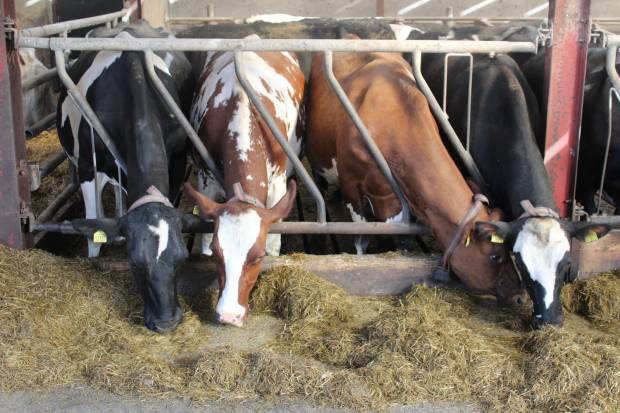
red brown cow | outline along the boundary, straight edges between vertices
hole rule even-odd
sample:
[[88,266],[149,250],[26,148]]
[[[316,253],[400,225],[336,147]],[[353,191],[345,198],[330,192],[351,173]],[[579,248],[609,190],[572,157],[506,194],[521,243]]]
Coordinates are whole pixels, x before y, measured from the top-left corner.
[[[214,254],[218,263],[220,296],[216,309],[218,321],[240,327],[247,316],[249,294],[257,279],[262,259],[266,254],[279,254],[280,236],[267,234],[271,224],[287,216],[292,207],[296,191],[295,182],[286,183],[292,169],[284,152],[241,87],[235,75],[233,54],[229,52],[209,52],[199,82],[199,90],[192,108],[192,122],[213,157],[221,166],[225,183],[223,189],[207,171],[199,175],[199,193],[186,183],[185,193],[198,205],[203,216],[214,221],[214,235],[203,239],[203,253]],[[298,121],[305,80],[295,56],[286,52],[248,53],[242,54],[249,81],[293,147],[299,152],[301,147]]]
[[[472,206],[474,195],[441,141],[437,126],[424,96],[417,88],[409,66],[400,55],[384,53],[335,53],[334,58],[334,73],[363,120],[387,161],[416,216],[428,225],[444,250],[452,243],[461,222],[467,214],[476,214],[467,222],[449,260],[450,267],[467,288],[477,292],[494,294],[504,302],[521,303],[523,293],[519,280],[503,246],[471,234],[474,222],[501,219],[502,213],[496,209],[489,211],[484,207],[476,211]],[[329,86],[324,73],[322,54],[314,58],[309,86],[310,92],[307,117],[307,151],[313,170],[333,184],[338,184],[354,221],[370,218],[380,221],[397,221],[401,211],[401,205],[368,152],[358,132]]]

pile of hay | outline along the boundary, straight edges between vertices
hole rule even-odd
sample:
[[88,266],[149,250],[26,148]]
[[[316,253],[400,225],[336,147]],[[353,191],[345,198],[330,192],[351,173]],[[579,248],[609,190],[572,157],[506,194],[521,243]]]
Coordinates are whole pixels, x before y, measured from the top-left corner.
[[[564,329],[548,328],[534,332],[528,329],[529,309],[517,312],[501,309],[488,302],[457,291],[418,287],[400,299],[349,298],[340,288],[293,267],[278,267],[262,275],[251,298],[252,313],[245,329],[218,326],[211,321],[215,292],[183,301],[185,319],[176,332],[160,336],[142,327],[141,303],[129,273],[103,274],[88,260],[64,259],[38,251],[18,252],[0,246],[0,390],[7,391],[72,384],[84,384],[118,393],[162,397],[174,394],[197,400],[298,397],[323,405],[382,410],[394,404],[455,401],[473,402],[490,411],[615,411],[620,404],[620,332],[617,328],[620,295],[607,294],[620,288],[620,273],[577,283],[572,292],[565,294],[567,313]],[[271,328],[272,336],[257,338]]]
[[[32,209],[36,216],[59,194],[66,185],[69,179],[68,172],[68,160],[64,160],[52,173],[42,179],[41,186],[35,191],[31,193],[32,203]],[[44,131],[37,136],[26,141],[26,147],[27,161],[32,162],[43,163],[44,161],[62,150],[56,130],[49,131]]]

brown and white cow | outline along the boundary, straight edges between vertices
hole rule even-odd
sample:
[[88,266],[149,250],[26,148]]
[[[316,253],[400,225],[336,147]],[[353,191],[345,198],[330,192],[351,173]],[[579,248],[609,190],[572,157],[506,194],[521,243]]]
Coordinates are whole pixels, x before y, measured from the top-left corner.
[[[296,189],[294,181],[286,182],[293,169],[282,149],[240,85],[235,74],[233,52],[209,52],[206,57],[199,83],[199,91],[192,106],[191,118],[193,125],[213,157],[220,164],[224,179],[223,189],[208,171],[199,173],[198,192],[186,183],[185,192],[198,205],[203,217],[214,220],[214,235],[203,237],[203,253],[214,254],[218,263],[220,296],[216,309],[218,321],[241,327],[247,315],[249,294],[255,283],[265,254],[278,255],[280,247],[280,235],[268,233],[271,224],[287,216],[293,205]],[[301,152],[301,140],[299,118],[305,80],[296,56],[287,52],[247,52],[242,56],[249,81],[297,153]]]
[[[335,53],[333,65],[335,75],[360,115],[387,161],[416,216],[428,225],[444,250],[451,242],[463,217],[471,210],[474,195],[441,141],[438,129],[425,97],[417,88],[409,66],[400,55],[384,53]],[[323,69],[323,55],[316,55],[313,62],[309,90],[306,143],[308,156],[314,171],[329,182],[340,186],[343,198],[354,220],[371,219],[382,221],[397,221],[401,213],[401,205],[368,152],[360,136],[328,84]],[[467,288],[482,293],[492,293],[505,302],[521,303],[523,293],[519,280],[503,246],[471,235],[474,222],[498,219],[502,216],[500,211],[481,208],[469,224],[450,258],[450,267]]]

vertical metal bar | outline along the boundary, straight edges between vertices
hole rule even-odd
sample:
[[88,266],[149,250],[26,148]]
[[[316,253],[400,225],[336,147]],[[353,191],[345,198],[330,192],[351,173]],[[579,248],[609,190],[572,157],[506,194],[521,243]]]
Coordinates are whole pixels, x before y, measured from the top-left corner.
[[326,211],[325,202],[318,188],[310,176],[295,152],[290,146],[287,139],[278,127],[269,112],[263,104],[249,82],[245,73],[241,51],[235,51],[234,55],[235,73],[241,85],[251,101],[256,108],[276,139],[279,143],[294,167],[296,173],[303,181],[315,201],[317,209],[317,221],[320,223],[326,223]]
[[436,119],[444,131],[447,138],[459,157],[459,159],[467,173],[476,184],[485,192],[487,185],[478,168],[470,154],[466,151],[444,112],[434,96],[430,88],[423,77],[421,70],[421,66],[422,54],[420,50],[416,50],[413,55],[414,63],[413,61],[414,76],[419,88],[425,96]]
[[618,49],[618,46],[611,46],[607,48],[606,65],[606,70],[614,89],[616,89],[616,91],[620,91],[620,76],[616,69],[616,61]]
[[222,175],[218,168],[216,163],[209,153],[207,149],[196,132],[162,82],[156,74],[153,62],[153,50],[146,50],[144,53],[147,72],[153,84],[166,104],[187,134],[195,148],[219,184],[224,188],[224,180]]
[[383,0],[376,0],[376,16],[379,17],[383,17],[385,14],[385,1]]
[[572,217],[574,207],[575,175],[577,168],[579,137],[583,100],[583,90],[586,72],[587,52],[590,29],[590,0],[551,0],[549,10],[549,16],[552,33],[552,44],[547,49],[545,65],[546,69],[545,81],[547,93],[546,108],[547,108],[546,143],[544,161],[553,187],[554,197],[562,217]]
[[[22,110],[22,92],[18,54],[11,41],[5,41],[7,34],[4,27],[5,19],[15,21],[16,16],[14,0],[0,0],[1,7],[0,14],[0,105],[2,109],[0,113],[0,243],[19,249],[23,249],[32,246],[32,238],[22,220],[30,206],[30,191],[29,176],[27,168]],[[16,32],[10,33],[15,40]]]
[[79,89],[67,73],[65,66],[65,58],[62,50],[55,50],[55,60],[58,71],[59,78],[66,88],[68,94],[76,106],[80,111],[84,117],[97,133],[99,137],[126,175],[127,172],[126,165],[120,153],[111,139],[108,133],[87,101]]
[[597,207],[597,215],[600,214],[601,204],[604,185],[605,178],[609,155],[609,152],[611,141],[613,125],[613,97],[615,93],[616,98],[620,103],[620,96],[615,88],[609,88],[609,100],[608,107],[609,111],[608,116],[608,133],[604,156],[604,160],[601,175]]
[[330,51],[324,51],[324,69],[328,82],[347,113],[356,127],[370,154],[373,158],[381,172],[388,182],[392,190],[396,195],[400,201],[403,215],[403,222],[407,223],[410,222],[410,212],[408,202],[392,173],[387,162],[356,110],[353,106],[333,73],[333,53]]
[[447,117],[449,117],[447,113],[447,100],[448,78],[448,65],[450,57],[469,57],[469,71],[468,88],[467,111],[467,116],[466,143],[465,147],[468,153],[470,149],[471,111],[472,90],[473,80],[473,55],[470,53],[447,53],[444,58],[444,72],[443,95],[443,110]]

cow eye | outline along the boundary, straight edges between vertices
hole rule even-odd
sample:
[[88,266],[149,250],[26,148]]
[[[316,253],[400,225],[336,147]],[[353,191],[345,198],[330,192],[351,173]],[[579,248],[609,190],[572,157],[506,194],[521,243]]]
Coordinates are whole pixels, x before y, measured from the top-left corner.
[[489,258],[491,262],[496,263],[501,263],[503,260],[502,256],[499,254],[491,254]]

